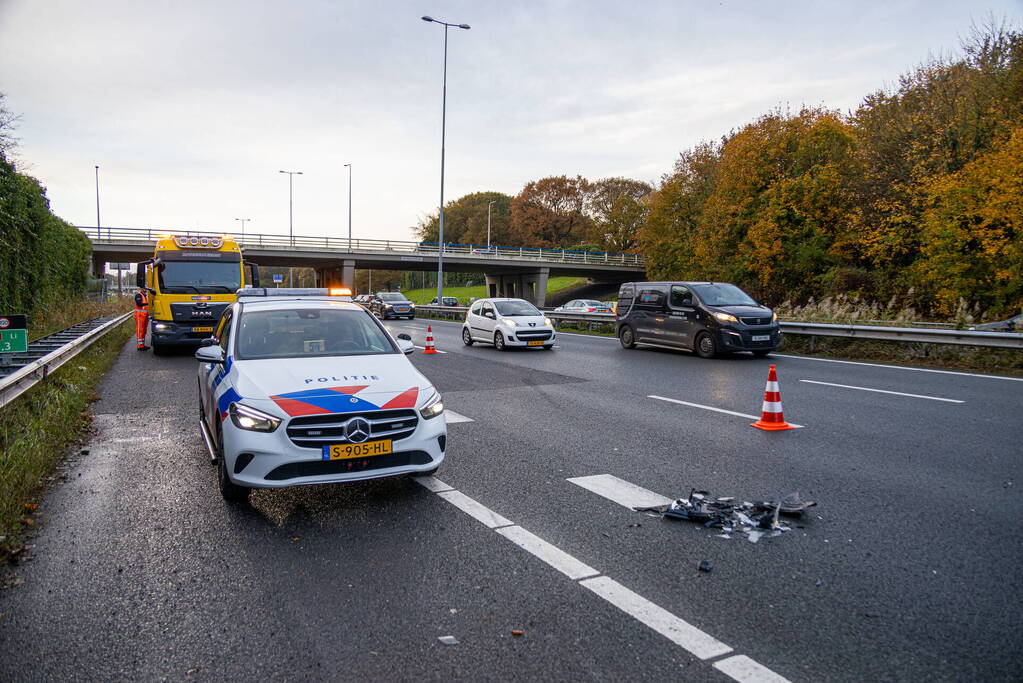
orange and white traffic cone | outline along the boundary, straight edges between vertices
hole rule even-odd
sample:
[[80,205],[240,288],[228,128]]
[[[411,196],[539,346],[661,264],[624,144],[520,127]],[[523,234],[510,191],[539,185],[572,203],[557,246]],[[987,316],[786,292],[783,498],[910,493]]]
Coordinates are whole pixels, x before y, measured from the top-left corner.
[[428,325],[427,335],[426,339],[425,348],[423,352],[425,354],[435,354],[439,352],[435,349],[434,342],[432,332],[432,326]]
[[773,363],[770,367],[763,401],[761,418],[750,426],[764,430],[771,431],[787,430],[796,428],[786,422],[784,418],[779,386],[777,379],[776,367]]

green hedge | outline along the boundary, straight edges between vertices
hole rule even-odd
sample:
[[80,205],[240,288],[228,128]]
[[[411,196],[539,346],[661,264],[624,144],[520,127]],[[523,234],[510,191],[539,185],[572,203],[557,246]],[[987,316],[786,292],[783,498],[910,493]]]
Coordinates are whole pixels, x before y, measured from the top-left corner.
[[36,179],[17,172],[16,167],[0,151],[0,313],[33,313],[62,300],[80,295],[85,291],[92,247],[87,238],[73,226],[52,214],[44,189]]

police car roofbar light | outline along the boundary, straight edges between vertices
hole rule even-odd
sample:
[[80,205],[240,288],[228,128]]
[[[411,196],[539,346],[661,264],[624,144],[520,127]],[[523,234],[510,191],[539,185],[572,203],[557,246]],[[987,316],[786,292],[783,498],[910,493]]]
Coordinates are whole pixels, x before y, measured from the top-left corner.
[[351,290],[347,288],[277,288],[251,287],[237,290],[236,295],[239,297],[299,297],[303,296],[314,297],[341,296],[351,296]]

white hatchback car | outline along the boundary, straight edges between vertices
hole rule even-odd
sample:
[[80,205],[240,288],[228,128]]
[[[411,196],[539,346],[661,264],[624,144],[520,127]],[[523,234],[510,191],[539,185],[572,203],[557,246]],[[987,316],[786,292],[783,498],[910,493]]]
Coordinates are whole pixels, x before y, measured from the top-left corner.
[[549,350],[553,347],[556,335],[552,321],[532,304],[522,299],[506,298],[490,298],[479,300],[473,303],[466,315],[462,330],[463,342],[469,347],[475,342],[493,343],[497,350],[506,350],[512,347],[537,347]]
[[395,340],[373,315],[347,298],[329,297],[326,290],[240,289],[238,300],[224,312],[213,338],[197,351],[202,434],[212,459],[218,464],[220,489],[226,500],[245,500],[251,489],[341,482],[436,471],[445,457],[446,427],[440,393],[404,356],[415,349],[406,334]]

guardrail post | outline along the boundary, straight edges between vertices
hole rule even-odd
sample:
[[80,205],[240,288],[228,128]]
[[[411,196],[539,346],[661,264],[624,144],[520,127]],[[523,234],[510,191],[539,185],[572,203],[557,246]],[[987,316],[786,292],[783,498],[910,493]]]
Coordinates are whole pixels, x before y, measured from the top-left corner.
[[815,351],[816,339],[816,335],[810,335],[809,340],[809,352],[812,353]]

